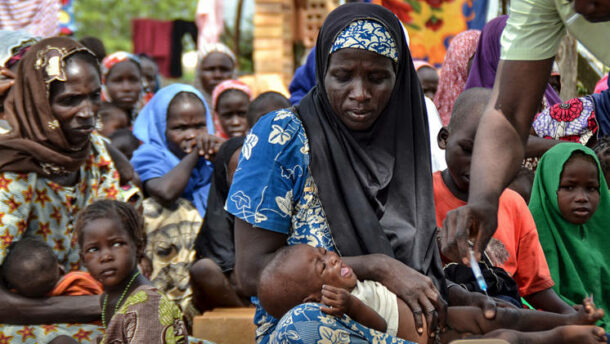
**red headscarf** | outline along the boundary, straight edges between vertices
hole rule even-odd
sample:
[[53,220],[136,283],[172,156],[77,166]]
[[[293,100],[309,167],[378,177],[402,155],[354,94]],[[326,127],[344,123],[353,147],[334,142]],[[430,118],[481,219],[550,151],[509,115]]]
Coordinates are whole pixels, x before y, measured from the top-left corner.
[[457,35],[451,41],[444,61],[442,66],[438,88],[434,101],[439,113],[443,125],[447,125],[451,115],[455,101],[464,89],[468,76],[468,62],[475,52],[481,32],[478,30],[468,30]]

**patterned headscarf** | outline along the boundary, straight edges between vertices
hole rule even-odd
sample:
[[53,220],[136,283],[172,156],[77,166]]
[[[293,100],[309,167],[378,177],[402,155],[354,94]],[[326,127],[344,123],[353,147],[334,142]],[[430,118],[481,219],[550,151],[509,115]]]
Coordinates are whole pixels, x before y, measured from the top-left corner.
[[18,66],[17,77],[5,103],[5,117],[13,131],[0,136],[0,173],[5,171],[26,173],[33,172],[46,176],[60,174],[66,174],[77,170],[84,163],[90,152],[90,144],[88,143],[82,147],[73,147],[65,136],[58,118],[53,114],[49,98],[51,83],[55,81],[62,82],[66,81],[65,67],[67,59],[76,53],[94,54],[77,42],[71,39],[63,37],[53,37],[41,41],[30,48]]
[[220,95],[229,90],[238,90],[246,94],[250,100],[252,100],[253,94],[250,88],[244,83],[238,80],[225,80],[216,86],[212,94],[213,118],[216,135],[219,137],[227,139],[230,137],[226,134],[222,128],[217,110],[217,106]]
[[577,142],[585,145],[593,135],[597,133],[598,129],[598,125],[596,119],[594,103],[591,97],[584,97],[580,98],[575,98],[563,103],[553,105],[535,116],[532,126],[537,136],[545,138],[566,141]]
[[434,102],[438,110],[443,125],[448,125],[455,101],[464,89],[468,76],[468,62],[475,52],[481,32],[478,30],[468,30],[457,35],[451,41],[444,61],[442,66],[437,93],[434,98]]
[[329,55],[341,49],[350,48],[368,50],[387,57],[391,59],[396,63],[398,62],[398,54],[396,42],[385,27],[377,22],[370,20],[363,19],[352,22],[338,35],[330,50]]
[[123,51],[119,51],[106,56],[103,60],[101,64],[102,86],[102,101],[113,102],[107,90],[106,86],[106,79],[110,73],[111,69],[117,64],[129,60],[133,62],[140,68],[140,61],[137,56],[127,52]]

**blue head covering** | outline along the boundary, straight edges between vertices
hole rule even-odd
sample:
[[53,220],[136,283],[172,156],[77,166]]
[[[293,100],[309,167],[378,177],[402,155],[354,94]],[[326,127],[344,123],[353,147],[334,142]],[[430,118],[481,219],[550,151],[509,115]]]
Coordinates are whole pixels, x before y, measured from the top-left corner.
[[[167,113],[170,102],[178,93],[187,92],[195,94],[203,103],[206,111],[207,132],[214,135],[214,127],[211,113],[203,96],[197,89],[189,85],[181,84],[173,84],[160,90],[155,95],[141,111],[134,124],[133,133],[143,143],[134,153],[131,163],[143,182],[150,179],[162,177],[179,163],[180,159],[169,150],[166,135],[166,129]],[[206,209],[208,195],[213,169],[213,164],[201,157],[199,162],[193,170],[189,181],[183,193],[183,197],[191,201],[203,217]]]

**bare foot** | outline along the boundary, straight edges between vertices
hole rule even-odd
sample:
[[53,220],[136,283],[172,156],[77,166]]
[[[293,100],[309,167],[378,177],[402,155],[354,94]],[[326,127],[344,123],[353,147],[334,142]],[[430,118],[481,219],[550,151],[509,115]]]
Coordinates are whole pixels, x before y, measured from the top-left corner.
[[574,307],[578,312],[570,315],[569,315],[571,319],[568,323],[575,325],[593,325],[604,316],[604,310],[596,308],[591,298],[585,298],[582,305],[575,305]]
[[595,344],[597,343],[602,344],[608,343],[607,342],[604,329],[596,326],[586,326],[570,325],[556,328],[555,330],[559,331],[560,335],[563,340],[562,343],[569,344],[589,344],[587,343]]
[[503,339],[512,344],[544,344],[548,343],[561,344],[606,344],[605,332],[602,328],[594,326],[570,325],[558,327],[549,331],[531,332],[522,332],[502,329],[493,331],[483,336],[485,338],[494,338]]

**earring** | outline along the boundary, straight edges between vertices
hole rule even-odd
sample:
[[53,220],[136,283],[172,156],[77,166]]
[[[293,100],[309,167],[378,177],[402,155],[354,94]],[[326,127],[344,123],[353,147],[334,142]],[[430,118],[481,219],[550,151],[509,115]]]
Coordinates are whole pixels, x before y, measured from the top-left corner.
[[48,122],[48,126],[51,130],[55,130],[60,127],[58,120],[54,119],[56,120],[50,121]]

